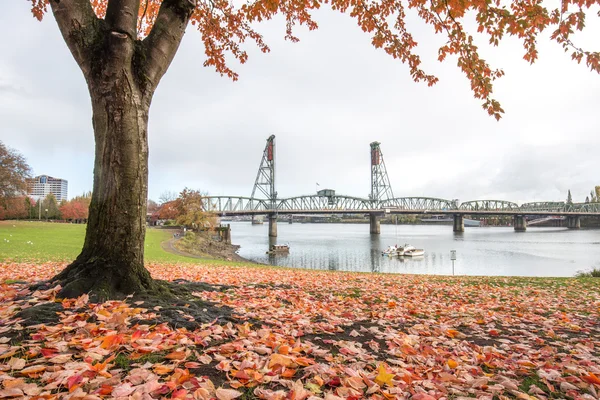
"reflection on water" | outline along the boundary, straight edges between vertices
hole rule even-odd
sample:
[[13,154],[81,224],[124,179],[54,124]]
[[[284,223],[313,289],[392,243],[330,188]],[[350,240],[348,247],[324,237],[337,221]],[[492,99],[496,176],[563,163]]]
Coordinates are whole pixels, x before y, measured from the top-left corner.
[[[573,276],[577,271],[597,266],[600,259],[600,230],[569,230],[562,228],[530,228],[524,233],[514,232],[512,228],[496,227],[466,228],[465,234],[453,234],[451,225],[433,226],[381,225],[381,235],[370,235],[368,225],[362,224],[278,224],[278,238],[268,238],[268,225],[252,225],[248,222],[232,222],[232,243],[241,245],[239,255],[261,263],[310,269],[320,269],[392,273],[431,274],[452,274],[451,250],[457,250],[456,274],[473,275]],[[396,257],[382,256],[380,252],[390,245],[409,243],[416,247],[426,249],[423,257]],[[273,244],[290,244],[290,254],[267,255],[266,250]]]

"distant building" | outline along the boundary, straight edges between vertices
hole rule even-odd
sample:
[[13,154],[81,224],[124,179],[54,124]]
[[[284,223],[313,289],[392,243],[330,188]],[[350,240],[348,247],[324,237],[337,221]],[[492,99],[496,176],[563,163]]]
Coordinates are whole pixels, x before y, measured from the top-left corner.
[[28,181],[28,195],[36,200],[45,198],[48,194],[52,193],[58,202],[68,199],[68,181],[66,180],[45,175],[41,175],[29,180]]

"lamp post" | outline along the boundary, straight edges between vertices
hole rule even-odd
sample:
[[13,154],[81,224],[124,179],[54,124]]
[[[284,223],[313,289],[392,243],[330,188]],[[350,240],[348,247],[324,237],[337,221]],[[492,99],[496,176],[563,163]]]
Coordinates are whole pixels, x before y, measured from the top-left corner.
[[456,258],[456,250],[451,250],[452,269],[452,274],[454,277],[454,265]]

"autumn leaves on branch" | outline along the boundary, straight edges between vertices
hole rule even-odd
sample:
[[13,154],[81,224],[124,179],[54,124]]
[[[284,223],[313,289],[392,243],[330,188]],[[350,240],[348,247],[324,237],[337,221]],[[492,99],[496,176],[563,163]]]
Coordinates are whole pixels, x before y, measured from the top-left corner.
[[[238,6],[229,0],[140,0],[65,0],[60,2],[51,0],[51,4],[64,36],[79,62],[89,62],[89,57],[84,56],[87,37],[94,37],[100,30],[118,36],[125,34],[127,38],[141,40],[141,59],[145,60],[140,72],[155,86],[165,72],[173,57],[189,20],[200,31],[206,54],[205,66],[212,66],[221,74],[236,80],[239,75],[226,63],[226,55],[230,54],[242,64],[249,57],[241,45],[250,38],[264,53],[270,49],[255,28],[255,23],[273,18],[277,14],[283,15],[286,21],[286,39],[297,41],[292,29],[297,25],[306,25],[310,30],[318,28],[311,13],[324,5],[355,18],[360,28],[372,36],[372,44],[408,65],[412,79],[434,85],[439,79],[422,70],[420,56],[415,53],[417,42],[407,28],[408,10],[433,27],[435,32],[446,36],[447,41],[439,49],[438,58],[441,62],[449,55],[456,55],[458,66],[469,80],[475,97],[484,101],[483,106],[488,113],[499,119],[503,111],[498,101],[493,98],[493,82],[504,74],[501,69],[494,69],[480,56],[476,38],[465,29],[469,17],[474,17],[478,34],[487,37],[489,44],[496,46],[506,35],[515,36],[522,40],[525,51],[523,58],[532,64],[538,57],[536,45],[539,36],[546,28],[553,29],[551,39],[559,43],[579,63],[585,60],[587,66],[595,72],[600,72],[600,53],[584,50],[573,42],[573,33],[584,30],[586,14],[600,4],[599,0],[582,0],[562,1],[560,8],[548,9],[541,0],[508,2],[477,0],[411,0],[407,1],[389,0],[368,1],[364,0],[258,0]],[[45,11],[48,0],[32,0],[34,15],[40,20]]]

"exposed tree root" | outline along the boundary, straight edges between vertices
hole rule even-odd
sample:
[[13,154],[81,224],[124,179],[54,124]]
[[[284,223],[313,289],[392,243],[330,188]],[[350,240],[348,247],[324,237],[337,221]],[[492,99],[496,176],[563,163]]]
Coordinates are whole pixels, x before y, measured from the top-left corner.
[[50,282],[63,286],[58,297],[65,298],[75,298],[87,293],[92,301],[102,301],[110,299],[122,299],[129,295],[136,294],[169,295],[168,291],[163,285],[153,279],[143,265],[133,266],[122,263],[108,261],[98,258],[92,258],[84,260],[80,257],[52,279]]

